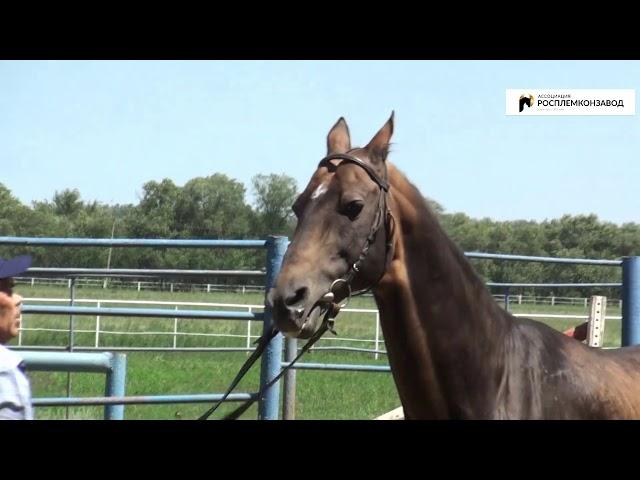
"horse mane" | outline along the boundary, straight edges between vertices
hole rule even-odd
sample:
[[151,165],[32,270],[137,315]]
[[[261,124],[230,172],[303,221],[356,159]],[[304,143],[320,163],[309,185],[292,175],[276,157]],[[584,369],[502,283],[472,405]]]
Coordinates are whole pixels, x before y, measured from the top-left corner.
[[484,299],[490,299],[490,303],[497,305],[487,288],[484,281],[464,254],[463,250],[451,239],[442,226],[437,215],[416,186],[394,165],[388,162],[387,166],[389,178],[395,195],[400,195],[410,202],[416,213],[416,219],[420,220],[427,235],[437,241],[439,248],[430,255],[438,255],[446,267],[446,271],[455,271],[457,266],[467,283],[473,286],[473,291],[485,291]]

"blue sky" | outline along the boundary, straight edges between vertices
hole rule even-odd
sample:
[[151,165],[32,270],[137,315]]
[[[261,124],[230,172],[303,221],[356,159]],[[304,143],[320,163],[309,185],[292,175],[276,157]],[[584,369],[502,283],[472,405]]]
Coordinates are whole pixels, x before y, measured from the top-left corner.
[[326,132],[341,115],[348,121],[354,145],[365,145],[395,109],[396,120],[391,159],[425,195],[434,198],[450,212],[462,212],[477,218],[544,220],[567,214],[597,214],[601,219],[618,223],[640,221],[640,200],[637,184],[640,178],[640,127],[638,116],[547,116],[505,117],[505,88],[573,88],[640,89],[640,61],[334,61],[0,61],[0,181],[25,203],[53,198],[54,192],[76,187],[84,199],[110,203],[138,203],[144,182],[169,178],[180,185],[195,177],[221,172],[244,183],[250,191],[250,177],[260,173],[285,173],[295,178],[301,190],[325,151]]

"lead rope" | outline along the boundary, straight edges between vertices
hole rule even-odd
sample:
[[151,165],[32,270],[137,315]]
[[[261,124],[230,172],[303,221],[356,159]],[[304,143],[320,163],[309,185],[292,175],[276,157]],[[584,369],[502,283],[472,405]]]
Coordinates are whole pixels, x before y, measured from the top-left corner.
[[221,399],[217,403],[197,419],[200,420],[205,420],[226,400],[229,395],[263,352],[271,340],[279,332],[274,328],[262,335],[257,341],[258,345],[253,352],[251,356],[247,359]]
[[[294,365],[304,353],[308,351],[314,343],[316,343],[327,330],[332,330],[333,326],[333,317],[339,313],[339,308],[328,308],[321,326],[308,341],[303,347],[298,355],[275,377],[263,386],[255,396],[225,416],[222,420],[235,420],[247,410],[255,402],[262,397],[263,393],[280,379],[284,373]],[[227,391],[217,403],[197,419],[199,420],[206,420],[226,399],[231,392],[263,352],[266,347],[271,340],[279,332],[273,328],[269,333],[264,335],[258,340],[259,344],[251,356],[242,367],[234,379]]]

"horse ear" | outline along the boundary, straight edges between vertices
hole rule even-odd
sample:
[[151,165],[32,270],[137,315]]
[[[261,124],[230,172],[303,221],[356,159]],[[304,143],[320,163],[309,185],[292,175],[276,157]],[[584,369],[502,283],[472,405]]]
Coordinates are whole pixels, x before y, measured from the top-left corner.
[[369,151],[369,156],[375,163],[386,160],[388,154],[390,141],[393,132],[394,124],[394,111],[392,111],[391,116],[382,128],[377,133],[365,148]]
[[327,154],[340,153],[344,153],[351,149],[350,135],[348,126],[344,118],[342,116],[331,129],[327,137]]

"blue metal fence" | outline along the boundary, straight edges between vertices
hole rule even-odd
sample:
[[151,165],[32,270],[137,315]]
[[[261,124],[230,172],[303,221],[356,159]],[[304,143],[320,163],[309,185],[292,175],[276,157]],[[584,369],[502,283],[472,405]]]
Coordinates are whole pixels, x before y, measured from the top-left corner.
[[6,245],[23,246],[47,246],[70,247],[144,247],[167,248],[240,248],[250,249],[261,248],[268,248],[269,239],[265,240],[185,240],[176,239],[174,240],[156,239],[98,239],[76,238],[64,238],[42,237],[37,238],[27,237],[5,237],[0,237],[0,244]]
[[[97,353],[51,352],[22,351],[20,355],[24,359],[27,370],[36,371],[92,372],[106,373],[105,390],[105,397],[124,396],[126,385],[126,356],[122,354],[115,354],[107,352]],[[82,404],[82,399],[66,398],[62,399],[44,398],[33,398],[33,406],[74,405]],[[104,416],[105,420],[122,420],[124,416],[124,406],[119,404],[105,404]]]
[[205,310],[178,310],[143,308],[116,308],[94,307],[62,306],[45,306],[25,305],[22,310],[23,313],[61,315],[68,314],[72,315],[103,316],[153,317],[160,318],[178,318],[201,319],[232,320],[263,320],[264,314],[260,312],[211,311]]
[[623,278],[622,309],[622,315],[623,319],[622,326],[622,344],[623,346],[640,344],[640,257],[625,257],[622,264]]
[[474,252],[469,252],[464,254],[470,258],[516,261],[534,261],[544,263],[559,263],[581,265],[594,265],[622,267],[622,275],[623,281],[621,285],[608,283],[596,284],[583,284],[585,285],[613,287],[622,286],[622,327],[621,346],[627,346],[640,344],[640,257],[636,256],[623,258],[619,260],[587,259],[543,257],[498,254],[493,254]]
[[[50,238],[0,237],[0,245],[78,247],[141,247],[174,248],[265,248],[267,252],[266,279],[266,292],[271,287],[277,276],[288,242],[285,237],[270,237],[266,240],[160,240],[114,239]],[[105,405],[106,418],[124,418],[124,404],[185,403],[206,403],[219,400],[223,394],[207,394],[124,397],[125,368],[111,366],[107,373],[106,397],[34,399],[34,406],[73,405]],[[73,349],[73,315],[93,315],[180,318],[197,318],[239,320],[263,320],[265,329],[271,325],[271,312],[267,307],[263,313],[188,310],[108,308],[78,307],[73,305],[74,287],[71,291],[71,306],[62,307],[24,305],[23,313],[41,313],[71,316],[69,349]],[[41,369],[65,371],[86,371],[89,360],[97,361],[98,357],[85,357],[89,355],[111,355],[117,365],[124,364],[124,355],[59,352],[24,351],[20,354],[31,363],[33,369]],[[281,368],[282,335],[278,334],[266,349],[261,367],[260,388],[277,375]],[[271,420],[278,418],[279,393],[279,381],[264,393],[258,404],[258,419]],[[254,398],[257,393],[236,393],[229,396],[226,401],[241,401]],[[210,271],[195,271],[194,275],[210,274]],[[263,272],[248,272],[248,276],[260,276]],[[70,274],[80,275],[82,269],[70,269],[76,271]],[[172,271],[170,275],[185,274]]]
[[[31,246],[91,246],[114,247],[209,248],[267,248],[266,291],[275,283],[288,242],[285,237],[270,237],[267,241],[191,240],[76,239],[0,237],[0,244]],[[506,261],[517,261],[622,267],[623,284],[613,283],[569,284],[535,284],[539,286],[591,286],[622,287],[623,316],[622,327],[622,346],[640,344],[640,257],[626,257],[620,260],[561,258],[467,252],[466,257],[473,258]],[[24,306],[24,313],[46,313],[100,315],[157,316],[192,318],[222,318],[243,320],[262,319],[266,329],[272,324],[271,313],[267,307],[263,313],[184,311],[177,312],[158,309],[115,309],[76,307],[46,307]],[[56,399],[62,404],[103,404],[118,404],[123,407],[128,403],[161,403],[210,402],[220,397],[216,394],[204,395],[123,397],[76,399]],[[278,335],[267,350],[262,361],[260,381],[261,387],[274,377],[287,362],[282,362],[282,337]],[[301,369],[388,372],[390,367],[383,365],[347,365],[308,363],[298,363],[292,368]],[[275,384],[260,398],[258,419],[278,419],[279,384]],[[229,400],[245,400],[256,394],[239,393],[231,396]],[[493,284],[507,287],[532,284]],[[295,341],[288,348],[295,350]],[[285,393],[292,390],[285,388]]]

